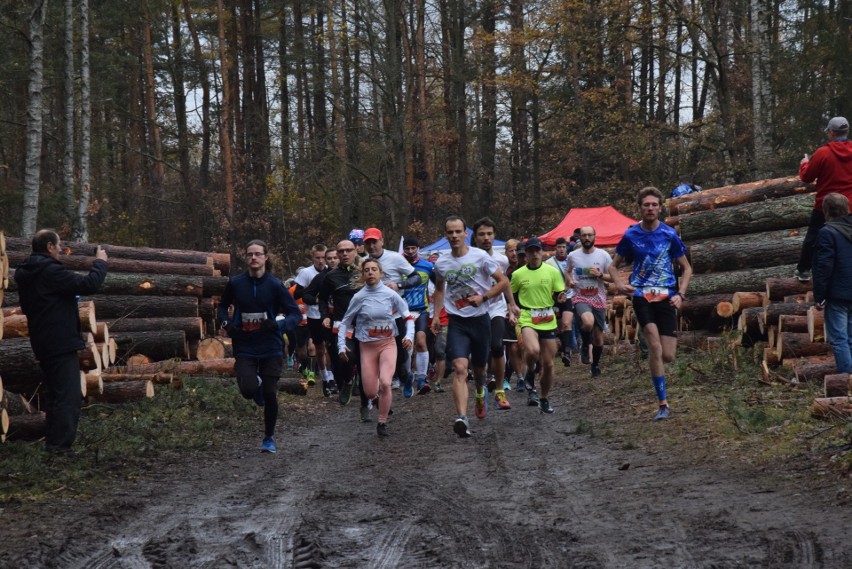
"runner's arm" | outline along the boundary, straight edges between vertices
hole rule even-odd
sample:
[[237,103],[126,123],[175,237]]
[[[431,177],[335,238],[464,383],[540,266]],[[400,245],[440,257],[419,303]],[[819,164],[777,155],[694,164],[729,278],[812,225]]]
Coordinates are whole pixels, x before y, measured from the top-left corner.
[[435,289],[433,293],[434,316],[433,318],[432,329],[435,334],[437,334],[441,332],[440,316],[444,304],[445,286],[445,281],[435,272]]

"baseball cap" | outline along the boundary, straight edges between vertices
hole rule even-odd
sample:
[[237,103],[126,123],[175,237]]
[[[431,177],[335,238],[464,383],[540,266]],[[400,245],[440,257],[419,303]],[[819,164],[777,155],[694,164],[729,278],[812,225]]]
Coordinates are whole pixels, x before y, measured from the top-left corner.
[[382,232],[378,229],[373,227],[367,229],[364,233],[364,237],[363,237],[365,241],[371,239],[383,239]]
[[364,239],[364,230],[355,228],[351,230],[349,234],[349,240],[356,244],[362,243]]
[[525,242],[524,247],[525,251],[532,248],[536,248],[541,249],[543,248],[542,243],[538,238],[532,237]]
[[416,237],[412,236],[408,236],[403,239],[403,247],[419,247],[419,243]]
[[834,117],[829,121],[827,126],[825,130],[826,133],[830,131],[841,132],[849,130],[849,124],[846,118],[839,116],[838,117]]

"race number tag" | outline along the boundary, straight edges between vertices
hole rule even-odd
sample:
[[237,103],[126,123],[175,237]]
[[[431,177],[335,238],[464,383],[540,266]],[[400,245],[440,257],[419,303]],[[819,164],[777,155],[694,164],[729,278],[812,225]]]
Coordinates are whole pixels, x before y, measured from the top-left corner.
[[[332,327],[332,331],[334,335],[338,334],[341,323],[341,321],[334,321]],[[348,328],[346,334],[346,339],[353,339],[353,328]]]
[[543,324],[554,320],[554,314],[552,308],[542,308],[538,309],[530,309],[531,322],[534,324]]
[[471,306],[467,296],[463,298],[459,298],[454,301],[454,304],[457,309],[461,309],[467,306]]
[[641,295],[649,302],[659,302],[669,298],[669,289],[666,287],[645,287],[641,288]]
[[242,331],[247,332],[256,331],[261,329],[263,323],[267,318],[267,314],[262,312],[260,313],[243,313],[241,316],[241,327]]
[[388,320],[384,321],[378,321],[370,323],[367,331],[369,338],[390,338],[394,336],[393,329],[394,324],[393,321]]

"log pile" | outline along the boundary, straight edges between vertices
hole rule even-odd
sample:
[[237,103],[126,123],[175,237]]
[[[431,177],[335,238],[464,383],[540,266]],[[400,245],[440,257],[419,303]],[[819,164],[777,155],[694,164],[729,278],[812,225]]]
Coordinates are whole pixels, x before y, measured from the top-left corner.
[[[154,385],[181,386],[180,376],[172,372],[115,374],[110,366],[138,359],[145,361],[189,360],[200,342],[214,332],[216,298],[223,293],[230,270],[230,254],[103,245],[109,256],[109,272],[100,293],[79,300],[79,314],[87,347],[80,352],[81,374],[81,395],[91,401],[114,403],[154,396]],[[0,235],[0,305],[0,386],[0,439],[5,440],[7,434],[17,439],[36,438],[43,435],[43,414],[38,412],[44,390],[42,373],[29,345],[27,320],[18,306],[19,300],[14,279],[14,267],[24,262],[30,253],[30,241],[18,238],[5,238]],[[63,242],[64,252],[61,261],[70,270],[87,272],[93,264],[97,244]],[[230,369],[222,373],[232,374],[233,363],[230,359]]]

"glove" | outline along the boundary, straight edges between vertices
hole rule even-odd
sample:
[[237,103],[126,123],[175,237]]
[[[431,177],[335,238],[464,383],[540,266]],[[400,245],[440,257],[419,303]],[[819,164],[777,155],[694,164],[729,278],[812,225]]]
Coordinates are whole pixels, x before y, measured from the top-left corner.
[[269,332],[274,332],[279,333],[279,329],[277,323],[275,319],[267,319],[263,321],[261,326],[261,330]]

